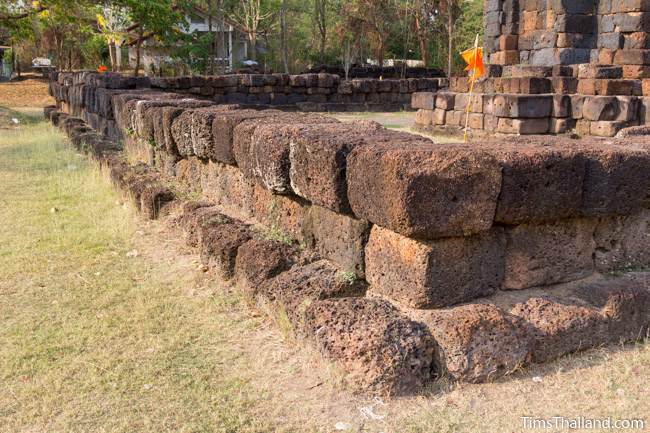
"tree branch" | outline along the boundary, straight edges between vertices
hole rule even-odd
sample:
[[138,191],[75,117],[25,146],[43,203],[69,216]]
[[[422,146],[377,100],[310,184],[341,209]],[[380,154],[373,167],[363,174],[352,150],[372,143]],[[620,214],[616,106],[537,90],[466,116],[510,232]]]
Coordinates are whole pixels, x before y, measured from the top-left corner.
[[0,14],[0,21],[10,21],[19,20],[41,12],[45,11],[49,8],[40,4],[39,7],[28,11],[16,14]]

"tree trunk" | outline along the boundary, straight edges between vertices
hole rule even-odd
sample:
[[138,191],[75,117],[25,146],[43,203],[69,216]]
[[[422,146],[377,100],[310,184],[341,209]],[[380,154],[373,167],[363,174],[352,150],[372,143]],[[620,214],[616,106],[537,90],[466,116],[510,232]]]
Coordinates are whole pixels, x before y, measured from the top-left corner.
[[218,42],[220,42],[221,49],[221,53],[219,56],[219,45],[217,45],[217,56],[221,58],[222,67],[219,69],[221,73],[226,73],[226,66],[225,59],[229,57],[229,51],[231,48],[226,48],[226,31],[225,33],[226,26],[224,12],[224,7],[223,0],[218,0],[217,6],[218,22],[220,23],[221,31],[219,35]]
[[422,27],[421,20],[420,22],[420,17],[416,16],[415,21],[416,32],[418,39],[421,57],[422,62],[423,62],[425,67],[429,64],[428,60],[427,41],[425,30]]
[[255,61],[257,60],[256,45],[257,41],[256,36],[253,32],[249,36],[250,47],[249,48],[249,59]]
[[134,76],[138,78],[140,68],[141,66],[141,52],[142,38],[143,34],[142,30],[139,30],[138,35],[138,39],[136,43],[136,64],[134,70]]
[[385,41],[381,36],[380,38],[380,43],[378,57],[379,68],[383,68],[384,64],[385,48]]
[[448,5],[448,23],[447,27],[448,33],[448,56],[447,75],[450,79],[452,73],[453,55],[452,51],[453,49],[453,18],[452,5]]
[[207,55],[208,57],[206,60],[206,68],[207,74],[213,75],[214,73],[215,44],[215,37],[216,37],[213,33],[213,0],[208,0],[208,33],[210,36],[210,43]]
[[280,15],[281,44],[282,57],[284,69],[285,74],[289,74],[288,57],[287,27],[286,20],[286,0],[282,0],[281,4]]
[[116,72],[120,72],[121,71],[122,59],[121,45],[117,44],[115,44],[115,52],[116,68]]
[[116,46],[114,41],[110,41],[108,47],[109,51],[109,55],[111,66],[111,71],[115,72],[116,70]]
[[327,0],[314,0],[315,14],[316,23],[318,28],[319,36],[319,59],[321,64],[325,64],[325,51],[327,36],[327,24],[326,17],[327,3],[326,5]]

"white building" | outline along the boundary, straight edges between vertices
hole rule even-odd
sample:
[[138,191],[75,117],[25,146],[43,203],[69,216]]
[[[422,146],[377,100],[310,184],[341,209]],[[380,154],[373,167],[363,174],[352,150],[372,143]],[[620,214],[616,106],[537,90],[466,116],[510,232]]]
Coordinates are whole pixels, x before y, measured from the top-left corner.
[[[212,31],[220,41],[225,41],[225,51],[218,43],[219,51],[215,59],[215,64],[224,67],[227,73],[241,66],[241,62],[249,58],[249,45],[246,33],[242,31],[236,23],[226,17],[223,29],[217,17],[212,16]],[[150,38],[143,42],[141,56],[141,66],[147,70],[153,66],[159,68],[165,62],[172,61],[165,49],[156,44],[154,40]],[[208,33],[210,28],[209,21],[209,13],[195,6],[192,11],[186,17],[187,26],[181,30],[187,34],[194,34],[199,35]],[[129,63],[131,67],[135,67],[137,54],[135,44],[132,41],[129,45]]]

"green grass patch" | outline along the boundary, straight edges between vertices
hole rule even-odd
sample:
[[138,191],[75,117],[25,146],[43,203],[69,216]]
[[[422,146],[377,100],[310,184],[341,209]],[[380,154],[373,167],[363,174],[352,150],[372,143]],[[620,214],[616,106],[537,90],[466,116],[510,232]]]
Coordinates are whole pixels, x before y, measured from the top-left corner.
[[259,324],[242,314],[234,317],[232,313],[246,308],[237,295],[224,293],[201,296],[187,295],[203,285],[171,258],[162,264],[141,254],[126,254],[135,249],[148,250],[138,233],[138,219],[91,163],[65,146],[58,131],[43,123],[0,133],[0,350],[0,431],[104,432],[266,432],[272,430],[271,421],[254,412],[267,398],[265,391],[250,387],[250,359],[227,344]]

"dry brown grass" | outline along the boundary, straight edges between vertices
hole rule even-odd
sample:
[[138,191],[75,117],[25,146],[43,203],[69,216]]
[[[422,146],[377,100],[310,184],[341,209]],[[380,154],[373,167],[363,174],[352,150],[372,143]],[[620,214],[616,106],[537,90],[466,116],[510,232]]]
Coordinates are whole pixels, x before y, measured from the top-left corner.
[[54,103],[54,99],[48,95],[48,86],[47,79],[40,78],[33,76],[27,76],[27,78],[15,81],[0,83],[0,106],[15,108],[18,107],[42,107]]

